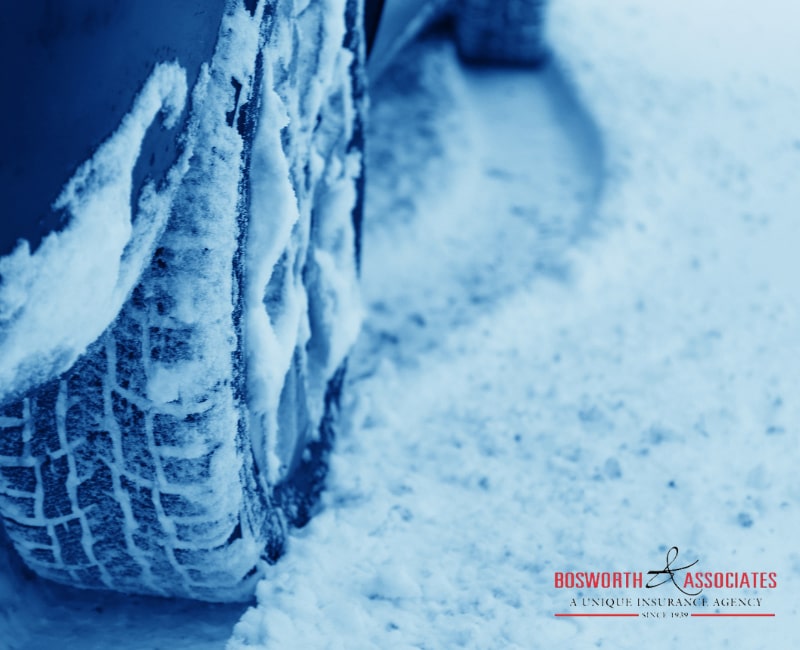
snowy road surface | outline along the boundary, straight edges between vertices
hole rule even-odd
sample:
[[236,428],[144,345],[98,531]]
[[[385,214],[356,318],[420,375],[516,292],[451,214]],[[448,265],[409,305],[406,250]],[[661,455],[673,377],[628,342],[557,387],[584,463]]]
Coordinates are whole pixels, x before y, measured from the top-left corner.
[[[352,358],[345,410],[350,429],[338,440],[324,511],[290,540],[289,552],[259,586],[259,601],[236,625],[228,648],[668,648],[685,647],[736,648],[797,647],[798,512],[797,449],[800,294],[798,287],[800,128],[798,16],[787,15],[785,3],[665,3],[556,0],[548,23],[558,65],[540,73],[463,70],[446,43],[427,41],[376,90],[369,158],[371,166],[363,266],[367,323]],[[776,571],[778,588],[744,591],[775,618],[711,620],[557,619],[575,595],[606,595],[553,589],[553,571],[645,571],[658,568],[672,544],[704,571]],[[240,609],[201,609],[144,600],[128,605],[61,605],[75,615],[47,623],[48,600],[32,585],[22,589],[35,633],[16,647],[43,648],[57,636],[66,647],[144,648],[179,647],[170,628],[186,630],[200,620],[206,636],[192,647],[221,647]],[[708,597],[743,594],[708,589]]]

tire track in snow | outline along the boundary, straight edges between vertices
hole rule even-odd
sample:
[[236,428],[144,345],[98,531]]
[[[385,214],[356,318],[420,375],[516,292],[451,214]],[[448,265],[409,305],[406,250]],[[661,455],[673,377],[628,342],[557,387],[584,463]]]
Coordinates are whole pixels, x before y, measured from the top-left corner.
[[427,50],[398,64],[376,88],[370,156],[371,183],[368,192],[363,278],[365,298],[371,309],[365,328],[370,347],[399,360],[412,361],[435,347],[442,334],[474,320],[505,298],[543,276],[567,281],[571,246],[591,232],[593,207],[601,191],[603,151],[598,131],[580,105],[557,65],[551,63],[541,71],[460,68],[449,44],[435,40],[416,47]]
[[[532,382],[502,354],[503,330],[485,329],[487,352],[473,341],[493,314],[518,295],[534,291],[539,278],[569,283],[569,250],[587,231],[587,216],[599,189],[602,149],[596,140],[576,143],[571,126],[583,119],[555,72],[465,70],[459,66],[449,43],[432,40],[417,46],[417,53],[398,65],[376,91],[368,166],[370,170],[362,268],[368,319],[350,363],[347,416],[353,421],[333,456],[326,510],[292,538],[289,553],[259,587],[259,608],[250,610],[237,628],[230,650],[257,639],[267,647],[528,647],[546,578],[537,528],[548,478],[536,453],[538,440],[528,434],[528,411],[507,407],[524,400]],[[566,518],[554,511],[551,526],[564,530]],[[482,375],[484,363],[493,375]]]

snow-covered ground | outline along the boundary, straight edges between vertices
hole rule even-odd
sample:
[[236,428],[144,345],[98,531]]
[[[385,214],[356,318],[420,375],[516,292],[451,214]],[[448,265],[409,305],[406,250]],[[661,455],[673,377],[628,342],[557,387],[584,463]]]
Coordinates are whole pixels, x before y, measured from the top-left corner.
[[[799,257],[800,153],[800,16],[785,2],[553,0],[548,26],[555,64],[540,72],[463,70],[447,42],[434,38],[418,46],[374,89],[363,271],[366,324],[351,359],[345,416],[349,425],[338,442],[323,512],[290,540],[289,551],[258,587],[258,604],[250,609],[88,595],[16,577],[0,589],[9,648],[116,647],[213,647],[246,648],[676,648],[790,648],[798,646],[798,460],[800,321]],[[740,592],[706,590],[706,596],[759,596],[774,619],[556,619],[579,590],[554,590],[553,571],[645,571],[663,568],[666,550],[674,545],[703,571],[776,571],[778,588]],[[656,595],[678,596],[665,585]],[[621,595],[586,590],[580,595]]]
[[[558,66],[543,73],[462,71],[446,46],[432,44],[377,91],[363,274],[369,317],[353,361],[350,387],[352,430],[339,442],[326,510],[292,541],[290,553],[259,590],[259,606],[244,616],[229,647],[424,648],[680,647],[785,648],[797,646],[797,528],[798,314],[797,261],[800,148],[797,23],[783,4],[619,2],[554,1],[548,27]],[[777,571],[778,589],[740,592],[706,590],[706,596],[759,596],[775,618],[658,620],[556,618],[574,596],[622,594],[554,590],[553,571],[661,569],[672,545],[707,571]]]

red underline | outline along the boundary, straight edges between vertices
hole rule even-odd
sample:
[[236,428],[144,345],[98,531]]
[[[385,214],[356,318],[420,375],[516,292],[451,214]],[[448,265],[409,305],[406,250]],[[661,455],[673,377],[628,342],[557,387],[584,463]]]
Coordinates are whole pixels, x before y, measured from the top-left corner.
[[637,617],[640,615],[637,613],[557,613],[553,615],[556,617]]
[[775,613],[692,613],[691,616],[694,617],[775,617]]
[[[639,613],[555,613],[554,617],[640,617]],[[775,617],[775,613],[693,613],[689,616],[696,617]]]

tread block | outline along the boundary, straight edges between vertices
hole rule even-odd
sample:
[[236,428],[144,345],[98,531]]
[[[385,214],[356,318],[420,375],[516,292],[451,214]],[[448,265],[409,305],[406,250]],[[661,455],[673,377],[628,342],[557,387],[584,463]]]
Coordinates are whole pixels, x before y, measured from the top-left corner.
[[112,396],[112,403],[113,413],[123,431],[132,429],[135,431],[144,431],[144,413],[135,405],[118,393],[113,391]]
[[163,550],[157,547],[159,552],[155,553],[148,557],[152,573],[157,576],[162,584],[169,585],[174,589],[178,589],[183,586],[185,587],[186,580],[183,574],[178,571],[164,556]]
[[175,560],[181,565],[187,567],[192,567],[200,565],[209,561],[211,555],[208,549],[198,549],[198,550],[178,548],[174,550]]
[[200,544],[213,544],[222,539],[230,539],[231,533],[238,524],[235,516],[232,515],[220,520],[185,524],[175,523],[176,534],[179,541],[184,542],[194,542]]
[[92,476],[99,467],[103,467],[113,462],[113,441],[109,431],[101,431],[91,430],[86,432],[86,441],[73,449],[73,455],[79,480],[84,480]]
[[122,487],[128,494],[134,518],[140,526],[150,531],[159,531],[161,528],[153,498],[152,490],[146,487],[138,485],[123,475],[121,478]]
[[87,352],[75,365],[67,378],[67,389],[69,397],[69,404],[66,415],[66,429],[68,443],[72,443],[82,440],[85,436],[87,431],[104,429],[103,421],[105,413],[104,396],[104,383],[107,373],[107,361],[104,347],[98,342],[91,346]]
[[29,550],[28,553],[30,558],[37,562],[52,564],[56,564],[56,559],[53,550],[49,549],[37,548]]
[[100,399],[98,400],[91,399],[99,396],[91,393],[85,393],[78,402],[68,408],[66,416],[67,439],[69,443],[79,442],[85,438],[88,432],[102,430],[103,426],[103,416],[102,395],[99,395]]
[[182,485],[197,485],[208,482],[211,477],[211,464],[213,452],[202,457],[193,459],[189,459],[166,457],[162,458],[162,465],[164,473],[168,482],[173,484]]
[[10,418],[22,419],[24,416],[24,404],[23,400],[14,400],[16,401],[11,401],[4,404],[0,405],[0,416]]
[[74,569],[74,574],[83,586],[93,588],[102,588],[106,586],[102,578],[102,573],[98,566],[87,566]]
[[149,329],[150,345],[150,357],[155,361],[165,364],[172,364],[192,359],[192,347],[191,343],[195,328],[187,327],[178,328],[152,327]]
[[4,519],[3,525],[10,538],[22,542],[47,546],[51,546],[53,542],[46,527],[40,526],[30,526],[19,523],[9,519]]
[[17,497],[4,494],[0,494],[0,510],[4,516],[16,519],[33,519],[36,517],[35,508],[35,503],[33,498],[21,497]]
[[34,467],[0,467],[0,489],[7,490],[11,489],[31,493],[35,492],[37,480]]
[[143,551],[152,552],[156,551],[160,546],[149,529],[145,528],[144,530],[137,529],[137,531],[132,534],[133,544],[139,549]]
[[113,411],[121,431],[122,452],[125,471],[140,477],[151,480],[155,478],[156,472],[155,463],[146,444],[145,419],[144,412],[115,391],[112,395]]
[[170,267],[171,267],[175,260],[175,251],[167,246],[160,246],[155,252],[150,267],[150,273],[156,277],[165,277],[169,275],[171,271]]
[[152,301],[154,302],[158,316],[164,316],[170,314],[176,309],[177,304],[173,296],[163,290],[155,289]]
[[209,426],[215,414],[214,409],[200,413],[190,414],[184,418],[179,418],[166,414],[155,414],[153,421],[153,433],[156,446],[169,447],[186,447],[195,445],[199,442],[210,447],[212,437]]
[[31,438],[31,451],[34,456],[41,456],[58,451],[60,447],[56,417],[56,406],[59,390],[59,380],[55,379],[45,384],[39,389],[33,402],[32,412],[36,434]]
[[[92,544],[93,556],[113,575],[127,576],[132,574],[140,575],[142,569],[134,561],[130,560],[125,537],[126,526],[123,511],[114,496],[109,494],[102,494],[87,515],[91,514],[90,523],[94,538]],[[113,569],[114,565],[127,563],[129,560],[137,569],[126,568],[122,566],[117,569]]]
[[[108,365],[102,337],[101,339],[90,346],[87,351],[79,360],[67,376],[67,391],[71,398],[76,401],[76,406],[86,414],[86,420],[93,420],[101,416],[104,410],[103,395],[104,381],[108,373]],[[68,420],[68,441],[73,436],[82,432],[80,424],[76,431],[72,431]]]
[[165,514],[171,518],[194,517],[202,517],[207,516],[207,510],[202,504],[195,502],[180,494],[167,493],[162,492],[159,497]]
[[41,475],[44,492],[44,500],[43,505],[45,518],[57,518],[71,514],[74,509],[67,490],[67,481],[69,474],[69,465],[67,456],[62,456],[56,459],[46,458],[41,466]]
[[141,585],[140,580],[144,570],[130,555],[123,538],[114,539],[108,538],[101,541],[95,542],[92,547],[95,556],[111,576],[122,585],[128,584]]
[[146,309],[147,303],[145,297],[144,288],[141,283],[133,289],[129,304],[124,308],[126,309],[143,311]]
[[66,565],[75,566],[84,566],[92,564],[89,558],[86,554],[82,542],[82,537],[83,531],[80,519],[76,518],[54,526],[61,553],[61,559]]
[[82,510],[87,511],[93,506],[97,506],[101,513],[109,506],[109,501],[116,506],[113,510],[119,510],[114,493],[113,479],[111,471],[106,465],[102,464],[96,470],[89,479],[85,480],[77,486],[77,505]]
[[143,391],[146,381],[146,377],[142,357],[142,339],[143,329],[139,322],[123,311],[114,328],[116,359],[116,379],[119,386],[126,389]]
[[22,457],[24,453],[24,444],[23,437],[24,427],[19,426],[0,428],[0,456],[17,457]]
[[153,480],[156,476],[156,468],[154,460],[148,451],[130,439],[134,436],[123,434],[123,444],[124,468],[126,472],[144,479]]

